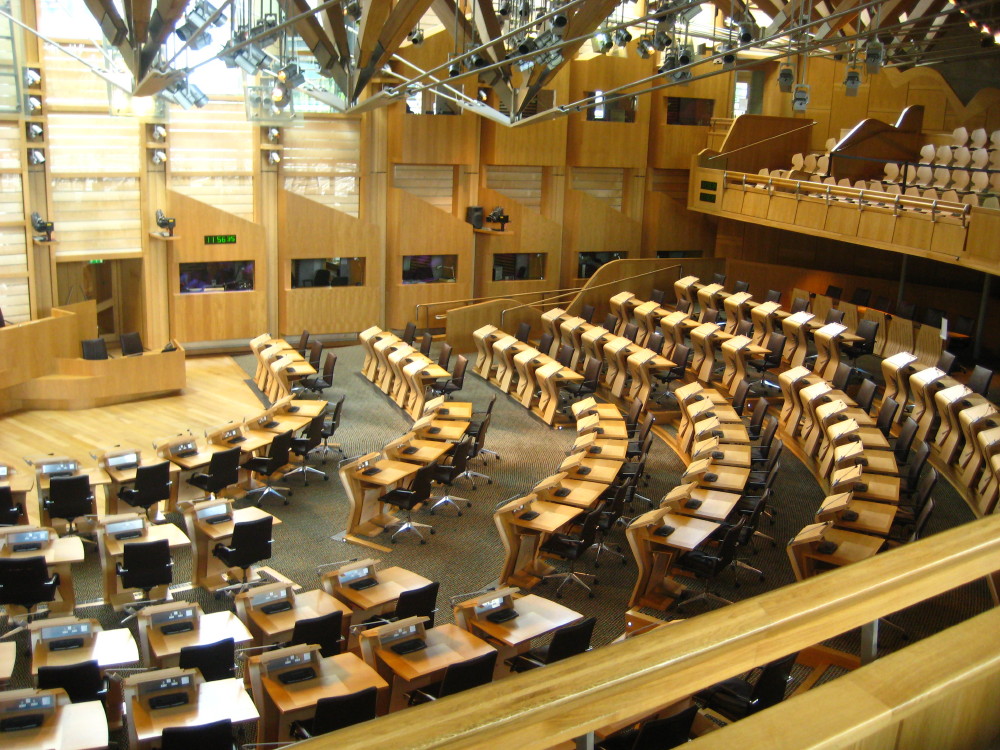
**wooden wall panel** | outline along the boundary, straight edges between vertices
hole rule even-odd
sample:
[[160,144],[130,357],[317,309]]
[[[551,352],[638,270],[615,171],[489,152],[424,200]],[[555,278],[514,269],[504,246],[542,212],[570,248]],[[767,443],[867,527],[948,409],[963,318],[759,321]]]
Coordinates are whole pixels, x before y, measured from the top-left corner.
[[669,171],[676,176],[675,190],[654,189],[647,191],[642,226],[642,247],[644,256],[653,257],[660,251],[699,251],[711,256],[715,245],[715,221],[712,217],[687,210],[687,172]]
[[630,219],[601,200],[579,191],[566,190],[563,242],[563,287],[577,283],[579,269],[578,252],[617,251],[627,253],[628,257],[637,257],[640,253],[642,237],[642,227],[641,222]]
[[[305,329],[317,334],[348,333],[362,330],[380,319],[378,286],[381,282],[382,255],[379,251],[377,228],[335,209],[288,191],[280,191],[278,207],[279,223],[286,229],[279,235],[278,246],[279,258],[278,269],[279,330],[284,335],[291,335]],[[351,286],[292,289],[291,284],[292,259],[316,257],[356,257],[365,259],[365,281],[363,286]]]
[[404,103],[389,106],[389,128],[390,132],[389,157],[392,162],[415,164],[473,164],[477,162],[480,118],[468,113],[453,115],[428,115],[406,114]]
[[[176,241],[169,243],[169,279],[171,335],[183,343],[217,340],[249,339],[265,330],[267,322],[267,307],[266,282],[268,271],[265,262],[265,235],[263,227],[173,191],[168,191],[169,213],[177,219]],[[179,263],[187,262],[236,261],[251,260],[255,262],[255,285],[253,291],[180,294],[179,289]],[[235,244],[205,245],[204,235],[233,234],[238,238]]]
[[[604,122],[587,122],[586,111],[569,114],[567,155],[566,164],[574,166],[615,167],[645,167],[649,133],[650,107],[648,97],[639,97],[634,123]],[[574,101],[584,98],[587,91],[610,90],[623,82],[654,74],[655,62],[652,58],[645,60],[631,55],[627,57],[599,57],[584,61],[577,60],[570,63],[571,78],[570,97]]]
[[[711,99],[715,101],[712,114],[714,118],[727,118],[732,114],[733,73],[726,73],[655,91],[642,100],[648,99],[651,114],[648,164],[652,167],[663,169],[688,169],[691,154],[697,153],[707,146],[709,126],[667,125],[666,101],[667,97],[678,97]],[[697,75],[709,72],[715,67],[712,62],[692,68],[692,74]]]
[[[427,203],[403,190],[389,187],[387,231],[386,272],[386,326],[393,328],[403,328],[408,321],[413,320],[417,304],[471,298],[474,279],[472,227],[461,219],[434,208]],[[402,258],[407,255],[452,255],[457,255],[456,283],[428,283],[402,284]],[[422,320],[417,323],[423,327],[427,323]],[[439,321],[433,324],[440,327]]]
[[[508,127],[485,119],[481,120],[481,159],[484,164],[511,165],[531,164],[542,166],[560,166],[566,163],[568,128],[569,123],[567,117],[558,117],[547,121],[524,126]],[[555,106],[568,104],[570,94],[570,74],[568,68],[564,68],[548,85],[546,91],[551,91]]]

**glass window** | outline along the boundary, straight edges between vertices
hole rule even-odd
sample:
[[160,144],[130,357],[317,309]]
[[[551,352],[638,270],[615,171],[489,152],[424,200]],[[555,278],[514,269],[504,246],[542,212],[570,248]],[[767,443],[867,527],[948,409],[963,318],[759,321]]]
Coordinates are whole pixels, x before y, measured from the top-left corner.
[[714,100],[685,97],[666,97],[667,125],[682,125],[709,126],[713,114]]
[[235,261],[180,263],[180,293],[239,291],[252,290],[254,286],[254,261],[248,260]]
[[496,252],[493,256],[493,281],[508,280],[540,280],[545,278],[546,253],[507,253],[501,254]]
[[603,252],[582,252],[578,254],[579,278],[590,278],[596,271],[601,266],[610,261],[622,259],[627,257],[627,252],[617,251],[607,251]]
[[638,96],[623,96],[607,101],[602,90],[595,91],[585,91],[585,96],[594,98],[594,105],[587,108],[587,121],[593,121],[635,123]]
[[657,251],[656,257],[659,259],[682,258],[700,257],[704,254],[702,250],[673,250],[669,251]]
[[292,263],[291,280],[291,288],[298,288],[348,286],[360,286],[364,284],[365,268],[365,258],[346,258],[334,257],[326,258],[293,259]]
[[402,284],[422,283],[455,282],[457,271],[457,255],[412,255],[403,257]]

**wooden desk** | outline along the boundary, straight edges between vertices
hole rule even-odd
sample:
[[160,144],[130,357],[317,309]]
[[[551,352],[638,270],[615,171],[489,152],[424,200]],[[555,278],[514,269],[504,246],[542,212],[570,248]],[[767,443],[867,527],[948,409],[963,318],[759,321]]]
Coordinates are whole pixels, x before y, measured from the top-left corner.
[[178,666],[180,652],[184,648],[211,644],[229,638],[233,639],[237,647],[251,642],[253,637],[247,628],[233,612],[225,611],[206,614],[202,613],[198,618],[197,627],[189,631],[165,635],[159,629],[148,624],[149,618],[144,616],[146,609],[140,615],[140,643],[142,647],[144,660],[153,668],[168,668]]
[[[897,512],[897,507],[890,504],[853,499],[849,492],[826,497],[815,515],[815,521],[820,522],[831,521],[835,527],[876,535],[884,537],[888,534]],[[843,518],[845,511],[853,511],[859,515],[855,520],[848,521]]]
[[[149,525],[145,527],[143,536],[126,540],[119,540],[104,532],[104,526],[99,527],[98,542],[102,571],[104,603],[114,607],[115,611],[121,611],[125,606],[136,603],[136,590],[127,590],[122,588],[120,577],[116,574],[116,564],[122,561],[125,546],[129,544],[166,540],[171,550],[188,546],[190,541],[183,531],[172,523]],[[155,587],[152,593],[154,598],[159,598],[166,594],[166,587]],[[137,513],[119,515],[118,520],[125,520],[130,517],[141,518]]]
[[541,417],[545,423],[551,425],[555,424],[560,404],[559,390],[565,383],[582,382],[584,376],[568,367],[564,367],[557,362],[553,361],[538,368],[534,373],[540,389],[540,395],[537,405],[532,407],[533,411]]
[[[499,577],[500,584],[530,588],[555,569],[539,560],[539,548],[547,537],[565,526],[582,512],[579,507],[541,500],[533,493],[514,500],[494,512],[494,521],[500,533],[505,550],[504,564]],[[519,517],[529,512],[536,512],[540,515],[529,521]]]
[[260,592],[260,588],[239,594],[236,598],[237,613],[252,634],[255,645],[262,646],[288,642],[291,638],[295,625],[299,621],[318,617],[340,611],[344,614],[341,636],[347,637],[353,611],[351,607],[340,601],[331,594],[320,589],[294,594],[293,609],[282,612],[268,614],[249,606],[249,600]]
[[[184,706],[148,711],[134,695],[134,688],[130,691],[126,680],[126,703],[129,719],[130,748],[140,750],[156,746],[165,728],[197,726],[227,719],[236,724],[257,720],[259,715],[251,697],[246,691],[242,680],[233,678],[201,683],[197,686],[197,701]],[[150,673],[137,676],[149,678]]]
[[[195,515],[197,504],[190,504],[183,510],[187,531],[193,548],[192,577],[192,584],[214,591],[242,579],[242,571],[227,569],[224,563],[212,554],[215,544],[230,542],[236,523],[251,521],[270,516],[273,526],[281,525],[281,521],[265,511],[253,506],[232,511],[232,520],[213,525],[197,519]],[[255,571],[251,570],[247,580],[256,580],[260,577]]]
[[474,405],[470,402],[464,402],[448,401],[434,408],[431,413],[434,419],[439,420],[450,420],[464,422],[470,422],[474,411]]
[[552,343],[549,351],[541,353],[548,356],[554,356],[558,350],[560,339],[560,326],[563,320],[570,317],[562,307],[554,307],[542,313],[540,322],[542,331],[552,334]]
[[[741,498],[740,494],[696,487],[693,482],[675,488],[665,495],[660,504],[661,508],[669,509],[671,513],[718,522],[724,522]],[[698,507],[689,507],[690,501],[695,501]]]
[[390,712],[406,705],[405,694],[440,680],[448,666],[482,656],[496,650],[483,640],[453,624],[443,624],[427,630],[424,637],[426,648],[406,655],[400,655],[389,649],[375,648],[373,661],[368,663],[385,679],[391,684]]
[[389,459],[396,461],[425,465],[436,462],[452,450],[452,444],[443,441],[429,440],[421,440],[413,437],[413,433],[409,433],[385,446],[384,452]]
[[[54,528],[49,527],[52,539],[42,550],[30,552],[14,552],[5,545],[0,548],[0,557],[11,558],[26,558],[44,556],[50,574],[57,573],[60,577],[56,600],[47,604],[50,614],[72,614],[75,608],[75,594],[71,569],[71,564],[84,562],[84,549],[82,540],[78,536],[56,537]],[[13,532],[36,529],[40,527],[31,526],[23,527],[14,526],[3,528],[0,534],[5,535]],[[3,605],[8,612],[20,613],[22,609],[16,605]]]
[[[44,526],[60,529],[61,534],[68,525],[63,520],[51,518],[48,511],[44,506],[44,500],[48,495],[50,487],[50,476],[36,471],[36,484],[38,491],[37,495],[40,524]],[[86,475],[90,483],[90,490],[93,497],[92,506],[92,512],[96,517],[100,507],[104,506],[107,502],[99,503],[98,499],[99,493],[97,488],[105,488],[111,483],[111,479],[103,470],[96,467],[80,467],[72,476]],[[92,520],[80,518],[76,526],[87,534],[92,528]],[[37,458],[32,461],[37,464]]]
[[704,323],[691,330],[690,335],[691,347],[694,352],[690,369],[698,380],[704,383],[710,383],[715,362],[714,353],[716,345],[720,345],[729,338],[717,323]]
[[[134,484],[138,468],[121,469],[110,467],[103,468],[110,481],[106,491],[104,510],[104,515],[111,515],[134,512],[135,508],[126,504],[119,499],[118,495],[121,488],[127,485]],[[181,470],[175,465],[168,468],[171,482],[167,504],[167,510],[176,510]],[[155,461],[142,458],[139,466],[146,466],[160,463],[163,459],[159,457]],[[154,512],[154,516],[160,516],[160,502],[151,508]]]
[[[358,656],[353,653],[344,653],[320,659],[314,664],[318,674],[316,678],[299,683],[286,685],[267,676],[258,676],[254,682],[254,693],[260,714],[257,742],[277,742],[292,741],[290,727],[293,722],[314,718],[317,701],[325,698],[336,697],[351,694],[374,687],[384,696],[379,703],[385,705],[388,697],[388,682]],[[250,658],[251,675],[260,674],[259,664],[264,657],[257,655]]]
[[[566,505],[585,510],[590,510],[596,507],[599,503],[601,495],[608,489],[607,485],[592,481],[583,481],[564,476],[557,484],[541,489],[532,490],[538,494],[539,499],[554,503]],[[569,494],[559,496],[554,493],[562,489],[569,490]]]
[[54,712],[46,716],[41,727],[2,734],[4,750],[101,750],[105,750],[109,743],[108,725],[102,701],[92,701],[74,704],[70,703],[68,696],[62,689],[50,690],[23,689],[11,692],[11,696],[23,698],[46,694],[56,694],[57,704]]
[[782,327],[786,337],[785,347],[783,353],[783,359],[788,362],[791,368],[801,366],[808,352],[807,336],[811,322],[814,318],[813,313],[799,312],[782,319]]
[[[822,571],[816,563],[830,567],[838,567],[870,558],[877,553],[884,543],[882,538],[833,527],[827,522],[806,527],[796,537],[789,541],[787,551],[797,581]],[[823,554],[818,551],[818,543],[825,540],[837,544],[836,550],[831,554]]]
[[456,420],[444,419],[433,419],[426,427],[418,428],[414,430],[418,438],[425,440],[436,440],[441,441],[456,442],[462,439],[469,427],[469,423]]
[[37,621],[31,625],[32,636],[31,640],[32,650],[31,673],[33,677],[37,678],[39,668],[65,666],[91,661],[96,661],[101,669],[119,667],[140,662],[138,647],[129,629],[124,627],[111,630],[100,630],[95,633],[93,641],[80,648],[52,651],[40,639],[40,630],[55,623],[51,621]]
[[494,340],[492,345],[493,353],[491,366],[488,379],[494,384],[501,388],[504,392],[508,392],[513,375],[513,357],[519,352],[531,348],[530,344],[524,344],[511,335],[505,334]]
[[[636,583],[631,596],[629,606],[646,606],[658,609],[666,609],[684,591],[683,587],[671,578],[670,571],[677,557],[683,552],[692,550],[720,527],[718,523],[673,513],[669,509],[659,508],[641,515],[634,519],[626,529],[626,535],[639,569]],[[674,531],[666,537],[656,535],[655,531],[665,524],[673,527]]]
[[366,589],[356,590],[348,586],[343,587],[335,584],[336,578],[328,572],[321,577],[321,585],[323,590],[331,594],[349,607],[353,614],[351,619],[351,623],[359,623],[371,617],[391,612],[395,609],[396,601],[403,592],[421,588],[432,583],[432,581],[416,573],[397,566],[375,571],[377,584]]
[[471,333],[478,353],[472,368],[474,372],[485,379],[489,378],[492,362],[492,343],[505,334],[493,325],[486,325]]
[[519,613],[516,618],[500,623],[494,623],[485,618],[479,618],[469,608],[455,607],[456,623],[478,636],[483,638],[500,652],[498,662],[530,649],[533,641],[583,619],[583,615],[560,604],[534,594],[513,598],[514,609]]
[[623,462],[602,458],[591,458],[584,454],[578,454],[567,459],[562,470],[566,472],[569,479],[599,484],[605,486],[614,482],[622,468]]

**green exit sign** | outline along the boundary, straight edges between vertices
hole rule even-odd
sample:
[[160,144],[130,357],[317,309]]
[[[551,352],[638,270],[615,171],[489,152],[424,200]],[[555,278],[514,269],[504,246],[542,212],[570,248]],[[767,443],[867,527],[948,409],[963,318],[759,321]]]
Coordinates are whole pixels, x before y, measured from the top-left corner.
[[219,235],[204,235],[204,244],[209,245],[234,244],[237,242],[237,238],[235,234],[223,234]]

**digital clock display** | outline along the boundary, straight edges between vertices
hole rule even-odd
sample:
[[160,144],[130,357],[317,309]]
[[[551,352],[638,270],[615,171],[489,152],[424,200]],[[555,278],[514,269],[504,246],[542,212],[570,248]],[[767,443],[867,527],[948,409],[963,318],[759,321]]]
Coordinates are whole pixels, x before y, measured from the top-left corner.
[[222,234],[218,235],[204,235],[204,244],[209,245],[232,244],[236,244],[237,238],[235,234]]

